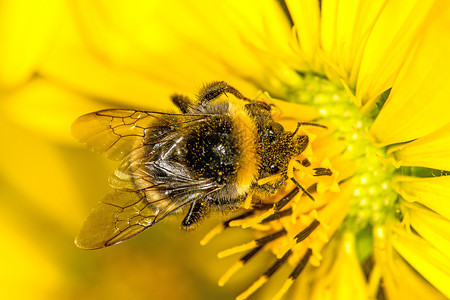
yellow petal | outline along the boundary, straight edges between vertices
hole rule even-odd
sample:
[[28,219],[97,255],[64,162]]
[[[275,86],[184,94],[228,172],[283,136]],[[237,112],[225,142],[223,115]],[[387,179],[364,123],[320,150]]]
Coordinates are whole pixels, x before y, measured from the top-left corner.
[[372,30],[380,13],[386,5],[386,1],[357,1],[357,3],[353,0],[338,1],[339,8],[336,13],[338,21],[336,24],[336,38],[334,55],[333,59],[341,66],[341,69],[346,71],[341,75],[346,75],[344,78],[351,88],[355,88],[358,74],[362,58],[367,41],[370,36],[368,33]]
[[318,72],[321,70],[320,64],[320,60],[318,59],[317,52],[319,48],[320,36],[319,30],[320,24],[320,14],[318,2],[314,0],[299,1],[293,0],[287,0],[286,3],[294,23],[296,32],[298,36],[298,40],[301,50],[301,55],[300,59],[307,61],[311,70]]
[[126,106],[135,108],[142,107],[171,107],[169,96],[173,91],[173,89],[162,83],[124,68],[109,65],[96,58],[83,49],[67,46],[59,49],[60,51],[47,60],[40,70],[44,77],[55,81],[60,82],[89,96],[112,101],[109,103],[123,103],[115,105],[122,107]]
[[444,218],[438,214],[419,205],[405,202],[404,205],[404,211],[408,218],[408,220],[413,228],[426,240],[450,260],[450,254],[448,250],[450,249],[450,221]]
[[[385,230],[380,231],[380,227],[375,230],[382,233],[381,235],[375,234],[375,245],[374,249],[375,265],[374,271],[370,276],[377,277],[377,272],[381,273],[382,279],[381,285],[389,300],[390,299],[446,299],[445,297],[414,270],[397,252],[393,250],[392,245],[391,234]],[[377,289],[373,290],[372,297],[376,298]]]
[[[168,96],[174,92],[193,94],[206,82],[214,80],[224,80],[239,88],[243,93],[253,95],[256,90],[251,83],[242,79],[240,71],[245,71],[247,75],[265,76],[260,61],[253,57],[247,45],[242,45],[241,36],[236,33],[227,35],[234,42],[224,47],[207,47],[199,46],[199,41],[207,41],[208,45],[220,45],[226,42],[222,36],[216,36],[211,28],[200,22],[201,17],[195,18],[182,9],[189,5],[181,1],[178,7],[169,1],[156,11],[171,11],[169,15],[156,13],[151,5],[121,5],[113,2],[103,5],[94,4],[89,1],[76,1],[74,11],[67,10],[61,30],[63,34],[55,42],[54,48],[39,71],[45,77],[62,83],[71,88],[92,96],[124,103],[129,107],[171,107]],[[143,29],[135,30],[139,23],[137,19],[126,25],[125,19],[135,13],[138,19],[144,22],[145,17],[154,16]],[[172,29],[165,36],[176,37],[161,40],[160,27]],[[223,59],[229,57],[231,62],[237,58],[233,67],[223,63]],[[215,18],[209,12],[201,11],[210,18]],[[176,24],[176,30],[165,24]],[[226,30],[217,24],[224,34]],[[239,72],[232,68],[237,67],[241,68]],[[186,38],[193,35],[192,39]]]
[[392,237],[392,244],[395,250],[419,273],[447,297],[450,297],[450,260],[429,243],[412,233],[408,233],[401,230],[396,230]]
[[406,200],[410,202],[417,202],[428,207],[449,220],[450,220],[450,207],[448,204],[450,200],[450,176],[443,176],[441,177],[420,178],[414,177],[397,177],[394,179],[393,186],[396,191]]
[[[326,59],[325,64],[330,63],[340,77],[344,79],[350,87],[354,88],[356,84],[356,78],[360,65],[363,53],[369,34],[373,27],[380,12],[385,6],[385,1],[363,1],[345,0],[343,1],[322,1],[321,12],[321,43]],[[313,53],[317,57],[318,53]]]
[[446,101],[450,92],[450,61],[447,56],[450,51],[450,31],[446,30],[450,27],[450,10],[449,3],[440,1],[433,9],[427,21],[427,28],[423,31],[417,48],[411,57],[410,63],[406,63],[394,84],[389,98],[371,127],[371,132],[381,143],[388,144],[410,141],[430,133],[447,124],[450,120],[448,112],[450,108],[450,101]]
[[370,32],[370,36],[365,47],[360,67],[360,71],[357,83],[356,96],[367,101],[383,92],[391,87],[400,69],[412,50],[421,31],[421,27],[431,8],[434,1],[388,1],[381,13],[377,18],[376,23]]
[[91,1],[81,0],[73,3],[72,12],[76,17],[76,24],[71,24],[77,27],[83,37],[91,47],[109,59],[114,60],[128,59],[132,53],[139,53],[145,49],[158,51],[159,53],[163,53],[178,45],[177,37],[172,32],[171,26],[162,24],[160,20],[161,16],[166,17],[173,4],[150,1],[131,0],[129,1],[105,1],[94,3]]
[[[0,298],[5,299],[43,299],[49,297],[49,292],[55,289],[61,285],[63,272],[55,262],[53,255],[49,254],[48,249],[48,244],[42,247],[44,243],[35,243],[30,241],[27,237],[36,233],[33,229],[34,224],[22,224],[25,216],[18,211],[19,216],[12,216],[3,206],[0,212],[0,233],[2,237],[0,240],[0,255],[2,258],[2,272],[1,281]],[[0,197],[0,203],[13,200],[10,197],[6,198],[5,191],[3,185]],[[17,227],[17,223],[22,223],[18,226]],[[48,231],[52,228],[46,228]]]
[[[346,233],[340,246],[339,253],[337,259],[341,261],[336,264],[340,265],[338,274],[337,275],[337,280],[333,285],[331,293],[337,297],[334,299],[367,299],[367,293],[366,282],[355,248],[355,238],[352,234]],[[349,282],[347,279],[349,278],[353,279]]]
[[0,87],[7,88],[13,88],[23,83],[32,76],[40,62],[46,53],[59,27],[61,8],[61,1],[54,0],[48,1],[36,1],[19,0],[15,1],[0,1],[0,8]]
[[419,166],[437,169],[440,170],[450,170],[450,122],[449,124],[434,132],[424,137],[418,139],[410,143],[405,144],[392,148],[390,151],[401,166]]
[[[260,46],[260,50],[265,50],[281,55],[290,51],[291,29],[291,25],[287,17],[277,2],[269,0],[262,0],[255,3],[250,1],[230,0],[226,0],[223,7],[216,8],[228,16],[222,23],[215,18],[218,27],[226,28],[227,23],[229,27],[224,32],[225,35],[231,31],[235,31],[241,38],[245,38],[245,41],[251,45]],[[216,2],[213,7],[205,8],[205,12],[215,11]]]
[[367,299],[367,285],[355,248],[355,237],[349,233],[345,233],[340,239],[333,238],[324,250],[323,260],[320,266],[306,269],[297,280],[299,283],[294,286],[294,291],[295,299],[315,299],[319,300],[334,299]]
[[93,101],[64,89],[62,87],[41,79],[35,79],[22,88],[13,93],[9,94],[0,105],[2,111],[6,113],[5,118],[10,122],[26,128],[42,138],[49,138],[56,141],[78,146],[78,142],[70,135],[70,128],[73,121],[81,115],[89,112],[106,108],[105,104]]
[[[75,171],[82,169],[75,166],[78,164],[70,165],[71,151],[64,152],[62,147],[55,143],[50,142],[43,137],[9,122],[3,117],[0,121],[0,131],[2,135],[2,147],[0,147],[0,172],[4,181],[21,194],[10,200],[17,207],[21,206],[34,209],[38,213],[42,214],[48,221],[56,222],[63,229],[77,231],[80,221],[86,216],[81,204],[81,196],[78,183],[74,175]],[[17,209],[14,213],[18,221],[23,217],[21,210]]]
[[[288,42],[290,31],[287,20],[280,8],[275,2],[266,0],[257,4],[230,0],[218,3],[187,1],[173,1],[150,5],[146,5],[139,1],[133,1],[125,3],[109,2],[102,5],[94,4],[90,1],[79,1],[76,6],[83,33],[90,44],[109,60],[172,85],[192,84],[197,85],[209,80],[229,80],[230,75],[263,78],[271,74],[265,74],[260,59],[254,54],[271,50],[278,54],[290,50]],[[212,12],[220,12],[220,19]],[[171,14],[160,14],[165,11]],[[134,18],[130,23],[128,18]]]

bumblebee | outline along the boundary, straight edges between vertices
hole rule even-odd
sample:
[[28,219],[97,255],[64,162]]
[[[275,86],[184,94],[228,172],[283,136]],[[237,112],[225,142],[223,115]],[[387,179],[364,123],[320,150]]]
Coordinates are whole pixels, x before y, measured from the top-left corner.
[[[98,111],[82,116],[75,121],[72,127],[72,134],[94,151],[105,154],[108,158],[121,161],[119,167],[110,177],[110,184],[114,189],[95,207],[86,220],[75,242],[78,247],[86,249],[95,249],[115,244],[130,238],[175,212],[183,211],[187,213],[181,223],[184,229],[192,229],[206,216],[213,211],[230,212],[238,209],[249,194],[273,195],[288,179],[287,171],[289,161],[304,151],[308,144],[308,136],[296,134],[301,122],[293,132],[284,130],[283,126],[273,120],[272,106],[264,102],[247,98],[224,81],[208,83],[200,90],[195,101],[186,96],[175,94],[170,98],[182,113],[170,113],[115,109]],[[278,178],[262,184],[257,181],[272,176]],[[307,193],[294,178],[290,178],[298,188]]]

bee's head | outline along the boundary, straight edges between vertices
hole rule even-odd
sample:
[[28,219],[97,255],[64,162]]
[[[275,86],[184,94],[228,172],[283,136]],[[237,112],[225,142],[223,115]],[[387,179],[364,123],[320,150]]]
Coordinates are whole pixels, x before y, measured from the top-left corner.
[[288,138],[282,125],[272,121],[263,128],[261,132],[260,142],[261,168],[260,172],[262,177],[278,174],[283,171],[288,162],[287,157],[293,148],[292,139]]

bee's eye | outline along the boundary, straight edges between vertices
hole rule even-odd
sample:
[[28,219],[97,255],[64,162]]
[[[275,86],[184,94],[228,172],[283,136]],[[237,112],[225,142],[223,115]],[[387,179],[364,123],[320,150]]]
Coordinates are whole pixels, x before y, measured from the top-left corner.
[[270,171],[273,175],[274,174],[278,173],[280,169],[278,165],[276,164],[271,164],[270,167]]
[[284,131],[284,127],[280,124],[275,122],[274,121],[271,127],[271,131],[274,133],[279,133]]
[[284,129],[282,125],[278,123],[274,122],[272,122],[268,127],[266,131],[266,135],[267,137],[275,139],[276,137],[277,136],[284,131]]

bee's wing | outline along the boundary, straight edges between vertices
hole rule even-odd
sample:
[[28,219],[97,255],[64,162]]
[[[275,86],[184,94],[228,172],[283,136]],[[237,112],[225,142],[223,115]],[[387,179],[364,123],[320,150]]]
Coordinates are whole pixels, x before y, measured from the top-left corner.
[[87,249],[96,249],[116,244],[128,239],[141,232],[156,223],[183,206],[196,200],[204,197],[217,188],[215,184],[208,182],[199,181],[180,185],[176,188],[171,188],[167,196],[161,196],[157,188],[149,188],[144,190],[132,191],[115,190],[107,194],[103,200],[97,204],[85,221],[75,241],[76,245],[80,248]]
[[173,125],[174,130],[181,124],[196,121],[204,117],[198,116],[188,116],[180,114],[176,114],[152,112],[121,109],[111,109],[90,113],[79,117],[72,125],[72,135],[79,140],[87,145],[90,150],[99,153],[103,153],[109,158],[115,160],[119,160],[123,158],[133,150],[144,145],[146,135],[150,132],[154,126],[162,121],[169,125]]
[[118,243],[132,237],[145,229],[153,223],[156,216],[156,212],[152,210],[146,210],[147,202],[144,194],[136,192],[113,191],[107,194],[103,200],[97,204],[85,221],[75,241],[77,246],[84,249],[95,249],[100,248]]
[[[111,183],[117,190],[108,194],[93,210],[86,220],[76,240],[77,247],[88,249],[95,249],[112,245],[132,237],[188,203],[204,197],[218,187],[211,182],[194,180],[182,172],[182,167],[166,166],[160,167],[159,171],[171,171],[170,176],[171,181],[156,185],[148,179],[148,170],[144,167],[147,160],[142,158],[147,155],[145,151],[147,145],[171,138],[171,133],[176,134],[181,126],[210,117],[206,115],[191,115],[171,114],[129,110],[105,110],[85,115],[76,120],[72,126],[73,135],[95,152],[103,153],[111,159],[123,159],[128,156],[122,163]],[[170,128],[161,136],[153,136],[158,130],[154,129],[162,124]],[[157,191],[165,191],[164,199],[159,195]],[[141,168],[139,173],[137,168]]]

